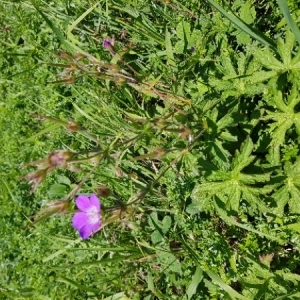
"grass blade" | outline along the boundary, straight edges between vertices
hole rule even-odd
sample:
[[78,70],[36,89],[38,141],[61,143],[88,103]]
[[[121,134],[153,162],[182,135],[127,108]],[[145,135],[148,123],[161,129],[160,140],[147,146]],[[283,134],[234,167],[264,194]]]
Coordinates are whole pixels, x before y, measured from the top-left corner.
[[229,286],[228,284],[224,283],[218,275],[212,271],[206,270],[208,271],[205,271],[207,274],[212,280],[212,282],[216,284],[225,291],[226,291],[231,298],[231,299],[235,299],[250,300],[250,299],[242,295]]
[[91,288],[87,286],[80,284],[73,280],[62,275],[63,274],[56,273],[57,277],[59,278],[58,281],[70,284],[74,286],[79,289],[89,292],[96,293],[96,294],[100,292],[100,290],[99,289]]
[[276,43],[272,40],[266,36],[250,26],[244,22],[238,17],[231,14],[230,14],[214,1],[212,0],[206,0],[222,14],[231,22],[237,27],[250,36],[264,45],[269,47],[272,49],[277,52],[276,47]]
[[277,0],[278,5],[282,12],[287,23],[287,24],[290,28],[298,42],[300,45],[300,32],[299,28],[291,16],[286,0]]
[[202,281],[203,277],[203,273],[202,269],[198,266],[196,269],[196,271],[188,288],[187,293],[188,299],[191,299],[196,293],[197,288],[200,282]]

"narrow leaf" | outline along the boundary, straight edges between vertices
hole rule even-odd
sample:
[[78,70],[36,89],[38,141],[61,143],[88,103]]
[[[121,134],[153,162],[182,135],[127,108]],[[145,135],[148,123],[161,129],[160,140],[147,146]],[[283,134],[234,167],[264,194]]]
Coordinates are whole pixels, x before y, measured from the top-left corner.
[[213,282],[219,286],[225,291],[226,291],[231,298],[231,299],[235,299],[250,300],[250,299],[244,296],[236,291],[227,284],[223,282],[221,278],[214,272],[209,270],[205,271],[210,278],[211,278]]
[[277,2],[285,18],[287,23],[294,35],[298,42],[299,44],[300,42],[300,31],[294,20],[292,18],[289,10],[288,5],[286,0],[277,0]]
[[267,46],[276,51],[276,45],[274,41],[269,38],[248,25],[239,18],[227,12],[219,5],[214,1],[212,0],[207,0],[207,3],[208,2],[213,6],[231,22],[237,27],[253,38],[266,46]]
[[192,296],[196,294],[196,291],[199,284],[202,281],[203,277],[203,273],[202,269],[198,266],[196,269],[195,273],[192,278],[192,280],[189,286],[187,291],[187,295],[189,300],[193,297]]

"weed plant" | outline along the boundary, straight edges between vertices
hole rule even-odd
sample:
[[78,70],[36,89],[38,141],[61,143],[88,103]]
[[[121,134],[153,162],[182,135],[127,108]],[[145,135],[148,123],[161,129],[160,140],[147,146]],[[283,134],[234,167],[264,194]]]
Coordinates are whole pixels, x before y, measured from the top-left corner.
[[[0,2],[0,42],[1,94],[0,118],[2,146],[0,160],[1,182],[1,262],[0,299],[235,299],[299,299],[300,165],[299,155],[300,109],[299,87],[300,61],[299,1],[265,1],[247,0],[225,1],[179,1],[175,0],[135,1],[112,0],[102,1],[68,1],[17,0]],[[95,194],[101,201],[101,224],[84,241],[72,226],[72,218],[82,210],[77,199]],[[100,219],[98,208],[92,215],[82,211],[86,218]]]

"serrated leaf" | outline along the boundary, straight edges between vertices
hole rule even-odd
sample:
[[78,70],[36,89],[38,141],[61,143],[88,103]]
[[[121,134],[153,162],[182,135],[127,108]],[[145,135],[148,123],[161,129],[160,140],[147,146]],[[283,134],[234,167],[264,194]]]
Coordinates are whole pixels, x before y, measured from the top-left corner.
[[254,6],[253,6],[251,1],[246,1],[241,7],[240,12],[240,16],[243,21],[248,24],[250,24],[254,22],[256,16],[256,12]]
[[274,145],[273,143],[269,149],[269,153],[266,157],[271,166],[279,166],[280,164],[280,149],[279,145]]
[[212,181],[223,181],[230,180],[231,178],[231,173],[229,172],[227,172],[220,170],[216,171],[213,171],[212,174],[210,174],[207,178],[207,180]]
[[277,72],[275,71],[259,71],[254,73],[250,76],[249,81],[251,84],[260,83],[265,81],[273,77],[277,76]]
[[269,69],[277,71],[282,70],[286,69],[285,68],[284,64],[275,58],[273,52],[272,52],[268,49],[260,50],[262,49],[255,49],[257,50],[253,53],[256,58],[261,64]]
[[258,182],[265,182],[270,180],[270,173],[258,174],[248,174],[240,173],[239,176],[239,180],[246,184],[254,184]]
[[288,30],[286,34],[286,37],[285,44],[281,38],[278,39],[277,44],[277,48],[280,54],[284,64],[288,70],[291,64],[291,57],[294,44],[294,43],[295,42],[294,35]]
[[231,210],[238,211],[239,209],[239,207],[241,199],[241,190],[238,185],[233,187],[231,187],[230,191],[229,189],[228,199],[226,207],[228,210],[233,209]]
[[236,34],[237,42],[238,44],[247,45],[251,43],[251,39],[250,36],[245,33],[246,32],[241,31]]
[[[285,118],[282,120],[278,120],[278,123],[280,124],[274,131],[272,135],[272,139],[276,141],[277,144],[282,145],[284,144],[285,140],[286,131],[293,125],[293,120]],[[278,125],[279,124],[274,124],[274,125]]]
[[198,194],[199,195],[203,195],[204,193],[213,194],[217,193],[227,188],[228,188],[228,182],[226,181],[222,182],[206,182],[196,186],[196,187],[193,192],[194,195]]
[[287,175],[293,179],[293,181],[299,182],[300,183],[299,179],[300,173],[300,159],[298,158],[296,162],[292,165],[288,166],[286,166],[285,170]]
[[226,114],[225,116],[218,120],[216,124],[218,128],[218,130],[220,130],[231,125],[232,126],[234,125],[234,121],[233,117],[229,114]]
[[297,52],[297,53],[293,58],[291,62],[292,68],[293,69],[299,69],[300,67],[300,51]]
[[288,189],[291,197],[288,203],[289,203],[290,212],[293,213],[299,214],[300,212],[300,192],[298,188],[294,185],[290,185]]
[[212,145],[211,155],[212,154],[214,158],[214,159],[222,169],[227,169],[229,165],[229,158],[231,155],[223,146],[222,142],[220,140],[216,139]]
[[247,166],[254,160],[255,156],[251,156],[251,155],[253,148],[253,143],[250,137],[248,137],[242,145],[241,147],[241,151],[240,152],[237,150],[235,155],[232,161],[233,171],[234,173],[238,174],[241,170]]
[[223,131],[220,135],[220,139],[221,138],[226,141],[232,142],[236,142],[238,140],[237,137],[232,135],[232,134],[227,131]]
[[286,112],[290,112],[289,108],[286,104],[284,100],[283,101],[282,93],[281,91],[277,91],[274,96],[271,96],[270,100],[267,102],[270,102],[276,106],[276,108],[277,108],[283,112],[288,113]]
[[219,68],[221,69],[222,73],[226,76],[232,76],[236,77],[237,75],[236,71],[231,60],[229,56],[227,56],[223,55],[221,58],[222,64]]
[[242,188],[243,196],[248,203],[252,205],[252,207],[253,207],[263,212],[265,212],[269,211],[269,209],[266,204],[264,204],[261,200],[260,194],[262,194],[260,190],[246,186],[245,186]]

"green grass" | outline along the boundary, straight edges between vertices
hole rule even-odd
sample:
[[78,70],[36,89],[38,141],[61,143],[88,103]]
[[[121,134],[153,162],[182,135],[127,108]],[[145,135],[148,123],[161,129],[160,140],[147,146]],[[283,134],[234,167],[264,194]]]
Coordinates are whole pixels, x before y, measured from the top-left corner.
[[[25,1],[0,1],[0,42],[1,94],[0,118],[2,147],[0,156],[1,260],[0,299],[284,299],[298,299],[300,294],[299,244],[300,220],[299,135],[300,131],[299,86],[300,63],[298,17],[300,13],[294,1],[199,1],[59,1]],[[70,223],[75,209],[76,194],[99,194],[103,211],[102,229],[89,239],[82,241]],[[50,157],[56,149],[72,152],[74,156],[67,158],[66,164],[52,169],[31,195],[29,183],[19,178],[42,167],[32,162]],[[104,48],[103,40],[111,41],[111,48]]]

